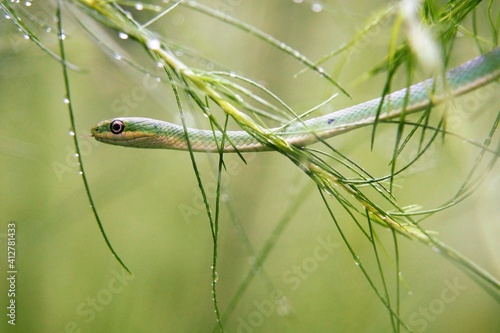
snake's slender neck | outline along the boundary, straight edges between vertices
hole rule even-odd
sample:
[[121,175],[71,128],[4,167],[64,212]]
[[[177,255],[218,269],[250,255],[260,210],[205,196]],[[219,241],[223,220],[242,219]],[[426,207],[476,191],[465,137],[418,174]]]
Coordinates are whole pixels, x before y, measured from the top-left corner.
[[[500,47],[492,51],[467,62],[447,72],[442,79],[429,79],[392,93],[383,97],[375,99],[319,117],[304,121],[298,121],[284,128],[271,128],[266,131],[280,136],[290,144],[296,146],[303,147],[322,139],[326,139],[362,126],[373,124],[376,119],[383,120],[399,117],[404,113],[408,114],[423,110],[440,104],[449,99],[466,93],[492,82],[500,77]],[[223,134],[219,131],[201,130],[189,128],[185,131],[183,127],[163,121],[146,118],[118,118],[103,121],[91,130],[96,140],[106,143],[117,145],[140,148],[153,148],[183,150],[190,150],[202,152],[244,152],[274,150],[266,142],[244,131],[228,131]],[[123,125],[120,133],[111,127],[118,122]]]

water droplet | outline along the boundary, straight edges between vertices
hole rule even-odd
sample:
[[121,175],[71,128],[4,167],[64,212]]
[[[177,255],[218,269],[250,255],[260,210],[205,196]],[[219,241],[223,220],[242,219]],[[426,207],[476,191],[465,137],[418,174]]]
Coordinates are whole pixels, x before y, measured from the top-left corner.
[[217,272],[214,273],[214,278],[213,282],[216,283],[218,282],[219,277]]
[[69,104],[70,102],[71,101],[67,98],[64,98],[63,102],[66,104]]
[[120,54],[116,53],[115,52],[114,57],[116,60],[121,60],[122,58],[122,56]]
[[27,1],[25,2],[25,6],[29,7],[33,4],[31,2]]
[[24,39],[29,40],[30,38],[30,36],[26,34],[24,34],[23,37]]
[[175,55],[179,57],[183,55],[184,53],[184,51],[179,49],[177,50],[175,50]]
[[83,172],[81,171],[79,171],[79,175],[83,175]]
[[47,26],[45,30],[48,34],[49,33],[52,31],[52,28],[49,26]]
[[164,66],[162,62],[157,62],[157,67],[161,68],[165,67]]
[[127,18],[131,20],[135,20],[134,19],[132,15],[129,11],[125,11],[124,13]]
[[143,4],[139,3],[136,3],[135,5],[135,9],[139,11],[143,10],[144,8]]
[[355,259],[355,264],[356,266],[360,266],[360,260],[359,256],[355,256],[354,261]]
[[152,50],[156,50],[160,49],[161,45],[161,43],[159,39],[153,38],[154,39],[149,39],[146,44],[148,48]]
[[75,152],[74,157],[79,157],[79,155],[80,154],[76,153]]
[[60,33],[58,37],[60,38],[58,39],[65,40],[66,38],[66,34],[62,33]]
[[70,136],[74,136],[76,134],[74,132],[70,130],[69,133]]
[[315,12],[321,12],[323,9],[323,5],[320,3],[313,3],[311,7],[312,11]]
[[236,73],[233,71],[232,71],[229,73],[230,77],[235,78],[236,77]]
[[119,32],[119,38],[125,40],[129,38],[128,34],[127,34],[123,32]]

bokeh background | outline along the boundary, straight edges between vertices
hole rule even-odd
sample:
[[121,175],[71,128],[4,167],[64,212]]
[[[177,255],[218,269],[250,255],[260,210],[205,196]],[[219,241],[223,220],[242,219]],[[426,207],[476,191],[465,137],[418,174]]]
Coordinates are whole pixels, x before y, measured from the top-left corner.
[[[215,322],[211,288],[212,239],[189,156],[185,152],[136,150],[99,144],[88,137],[90,128],[100,120],[120,116],[143,116],[180,122],[171,89],[125,63],[124,57],[157,73],[141,47],[92,21],[73,7],[65,5],[63,20],[68,60],[79,69],[70,73],[72,100],[85,168],[94,200],[111,243],[134,274],[128,276],[111,255],[99,231],[88,202],[74,155],[61,65],[18,32],[10,20],[0,18],[0,269],[1,332],[210,332]],[[311,180],[279,154],[266,153],[249,156],[246,166],[237,156],[226,156],[225,192],[220,225],[217,295],[222,312],[238,289],[256,257],[243,246],[245,237],[257,253],[281,220],[292,210],[285,232],[273,242],[274,247],[224,326],[228,332],[390,332],[389,316],[347,250]],[[295,76],[304,66],[287,55],[250,35],[217,20],[179,6],[150,27],[184,48],[176,54],[187,63],[202,69],[230,69],[264,84],[298,111],[307,110],[337,92],[325,80],[311,73]],[[423,244],[401,238],[399,251],[404,284],[401,293],[401,318],[417,332],[498,332],[500,328],[499,304],[452,264]],[[219,0],[203,2],[278,38],[315,60],[346,42],[387,1],[269,1]],[[439,238],[453,246],[496,276],[500,275],[498,254],[500,177],[496,166],[469,199],[426,220],[425,227],[439,232]],[[454,196],[480,151],[468,143],[449,137],[436,143],[413,169],[397,181],[396,198],[402,206],[415,203],[431,209]],[[324,66],[349,89],[354,99],[339,97],[318,112],[324,113],[381,95],[383,75],[352,84],[387,54],[392,24],[390,20],[357,44],[356,51]],[[497,114],[500,96],[497,84],[478,94],[457,99],[449,129],[478,142],[484,140]],[[332,139],[330,143],[376,175],[388,174],[395,127],[381,126],[378,131],[374,150],[370,150],[370,127]],[[6,242],[7,224],[14,220],[17,227],[17,326],[7,325]],[[357,254],[364,260],[378,286],[373,250],[347,215],[332,202],[335,213]],[[451,63],[458,64],[477,55],[474,40],[464,36],[457,40]],[[195,155],[209,195],[213,197],[215,156]],[[54,28],[55,3],[50,2],[22,8]],[[391,234],[381,228],[377,230],[386,247],[390,293],[394,293]],[[46,47],[58,53],[54,29],[32,23],[34,30]],[[491,39],[485,4],[478,6],[480,34]],[[78,18],[105,41],[105,47],[78,24]],[[145,22],[153,14],[129,8]],[[193,126],[203,117],[189,116],[188,120]],[[408,160],[416,151],[410,148],[405,155]]]

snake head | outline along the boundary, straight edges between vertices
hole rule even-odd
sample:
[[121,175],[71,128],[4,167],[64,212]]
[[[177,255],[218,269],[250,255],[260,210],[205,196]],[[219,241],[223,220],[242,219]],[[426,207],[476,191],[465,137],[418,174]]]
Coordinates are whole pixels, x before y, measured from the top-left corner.
[[156,148],[154,146],[157,141],[155,139],[156,133],[154,123],[151,122],[151,119],[145,118],[115,118],[113,119],[104,120],[91,129],[91,135],[98,141],[110,144],[130,147],[147,148]]

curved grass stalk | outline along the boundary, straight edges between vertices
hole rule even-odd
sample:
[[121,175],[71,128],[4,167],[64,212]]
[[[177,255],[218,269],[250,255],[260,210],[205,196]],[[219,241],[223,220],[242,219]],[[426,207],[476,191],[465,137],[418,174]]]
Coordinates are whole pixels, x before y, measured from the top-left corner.
[[41,50],[60,63],[64,62],[64,66],[71,70],[76,71],[81,70],[76,66],[70,63],[68,63],[58,55],[45,46],[39,39],[35,33],[22,21],[18,15],[16,10],[12,6],[9,1],[4,0],[0,2],[0,8],[4,13],[6,18],[12,21],[23,35],[27,37],[31,41],[35,43]]
[[76,125],[74,117],[74,111],[72,105],[72,101],[67,63],[64,42],[64,35],[62,27],[62,13],[61,15],[62,0],[58,0],[58,4],[56,14],[58,21],[57,25],[58,31],[59,48],[61,56],[61,63],[63,72],[64,84],[66,92],[66,97],[68,108],[71,129],[74,145],[82,179],[89,203],[101,233],[109,249],[120,265],[130,274],[132,273],[118,255],[112,246],[106,234],[96,207],[91,193],[90,188],[85,171],[80,148],[79,140],[77,134]]
[[[357,42],[363,38],[375,28],[383,23],[384,20],[389,20],[390,16],[396,12],[397,6],[392,4],[385,9],[373,14],[373,17],[369,21],[362,25],[362,28],[355,33],[350,39],[349,41],[343,44],[334,50],[320,58],[318,61],[314,62],[314,66],[320,66],[329,60],[355,47]],[[306,68],[297,73],[295,76],[296,77],[304,73],[310,69]]]
[[[261,249],[255,256],[255,263],[250,268],[223,312],[221,318],[224,323],[229,318],[239,303],[241,298],[248,288],[256,275],[256,271],[255,267],[262,267],[282,234],[292,220],[292,218],[304,202],[303,197],[309,195],[311,188],[307,186],[303,188],[296,197],[296,200],[292,201],[264,243]],[[217,328],[213,328],[213,332],[215,332]]]
[[[224,330],[221,319],[220,314],[217,296],[216,287],[218,280],[217,268],[218,248],[218,231],[219,215],[220,193],[220,179],[222,171],[222,152],[219,160],[217,186],[216,193],[216,207],[215,218],[213,215],[201,177],[194,154],[192,149],[189,149],[189,152],[192,165],[203,200],[211,229],[213,243],[212,264],[211,268],[212,270],[212,293],[217,325],[222,333]],[[171,87],[174,93],[176,101],[181,118],[182,125],[186,133],[187,126],[184,115],[184,111],[179,93],[176,86],[173,82],[173,77],[169,68],[165,67],[165,70],[171,83]],[[188,134],[186,134],[187,143],[190,148],[191,144]]]
[[296,50],[272,36],[258,29],[253,26],[238,20],[222,12],[213,9],[207,6],[201,4],[193,0],[188,1],[184,1],[180,4],[182,5],[198,11],[232,25],[232,26],[250,34],[279,49],[300,62],[326,79],[340,90],[344,94],[350,97],[350,96],[346,89],[338,82],[325,72],[325,70],[316,64],[315,64],[304,55],[297,50]]
[[[367,270],[364,266],[363,262],[357,254],[353,247],[350,244],[345,234],[342,230],[339,223],[324,194],[324,190],[319,187],[318,186],[318,190],[332,220],[335,224],[336,228],[348,249],[354,260],[356,265],[360,268],[371,288],[382,303],[386,308],[390,316],[391,320],[391,324],[395,333],[396,331],[396,321],[397,323],[397,327],[402,326],[408,331],[412,332],[411,328],[399,317],[399,308],[394,311],[390,305],[390,301],[386,293],[387,298],[384,297],[376,286],[373,280]],[[385,291],[387,287],[383,278],[382,279],[384,289]],[[349,211],[348,206],[344,206],[345,209]],[[369,241],[373,244],[373,238]],[[381,276],[383,276],[382,270],[380,272]],[[369,214],[367,212],[367,217]],[[377,258],[378,265],[379,263]],[[370,221],[369,216],[368,219]]]
[[[268,131],[264,125],[259,124],[240,110],[246,107],[239,102],[235,92],[243,93],[252,98],[251,94],[239,86],[220,79],[224,74],[202,72],[192,69],[179,60],[156,35],[137,22],[113,2],[93,0],[68,0],[75,4],[102,23],[120,32],[124,32],[144,46],[157,59],[161,59],[172,85],[184,128],[186,128],[180,97],[177,90],[178,84],[173,82],[175,78],[200,108],[209,118],[212,127],[224,132],[227,125],[227,117],[223,127],[210,112],[207,100],[212,100],[244,129],[285,156],[309,176],[317,185],[322,198],[336,226],[355,260],[359,260],[328,204],[325,194],[332,196],[341,204],[372,244],[375,253],[382,285],[382,293],[376,286],[369,273],[362,268],[364,274],[371,287],[389,312],[393,331],[399,331],[400,324],[409,331],[411,329],[401,321],[399,316],[399,295],[394,305],[389,299],[386,280],[382,270],[376,247],[372,221],[390,228],[394,234],[396,263],[399,262],[396,239],[399,234],[418,240],[428,245],[463,269],[494,297],[499,300],[500,284],[496,279],[422,228],[413,218],[416,214],[407,212],[396,204],[389,187],[388,191],[379,180],[373,180],[365,170],[346,158],[344,164],[356,172],[362,181],[356,182],[346,178],[320,157],[322,153],[307,149],[303,150],[289,145],[279,137]],[[193,152],[190,149],[191,159],[209,218],[214,244],[212,273],[214,304],[219,329],[223,330],[222,323],[226,317],[220,314],[216,297],[218,226],[221,184],[220,179],[223,166],[223,154],[219,155],[218,172],[218,181],[215,216],[211,213],[211,209],[197,167]],[[290,55],[300,60],[301,56],[294,53],[293,49],[283,46],[276,41],[252,27],[214,12],[214,16],[262,39],[272,45],[279,47]],[[390,68],[397,68],[408,55],[403,47],[396,47],[390,58],[389,78],[386,83],[387,91],[393,74]],[[361,185],[366,185],[376,190],[384,201],[390,204],[396,211],[389,211],[383,208],[361,191]],[[394,165],[390,177],[396,172],[395,161],[411,136],[402,139],[402,122],[400,122],[398,135],[393,154]],[[471,193],[473,187],[468,184],[477,168],[475,166],[461,188],[457,193],[457,197],[465,198],[464,193]],[[64,56],[61,60],[65,73],[66,87],[69,99],[69,82],[67,72],[68,67]],[[358,221],[354,214],[364,215],[368,221],[368,232]],[[429,130],[427,115],[417,122],[419,127]],[[74,129],[74,123],[70,102],[70,117]],[[249,105],[246,109],[251,112],[257,110]],[[84,180],[88,196],[90,194],[86,180]],[[201,8],[195,1],[187,2]],[[397,278],[397,294],[399,294],[399,279]],[[2,10],[6,10],[5,2],[2,2]],[[490,141],[496,127],[490,132]],[[443,19],[455,20],[447,15]],[[64,44],[60,41],[62,54]],[[280,104],[287,111],[286,104]],[[252,102],[260,102],[255,97]],[[99,223],[97,212],[93,210]],[[78,142],[74,142],[78,151]],[[322,74],[318,67],[317,72]]]

